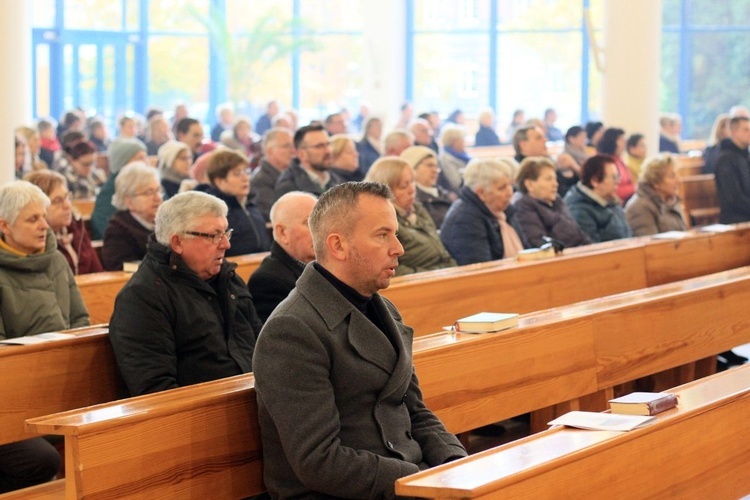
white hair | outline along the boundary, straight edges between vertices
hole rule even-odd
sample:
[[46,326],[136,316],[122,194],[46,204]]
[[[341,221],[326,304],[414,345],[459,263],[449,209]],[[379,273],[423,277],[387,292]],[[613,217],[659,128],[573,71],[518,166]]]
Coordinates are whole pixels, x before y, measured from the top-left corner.
[[440,139],[444,147],[451,147],[459,141],[463,139],[465,134],[463,128],[459,126],[452,126],[448,125],[443,127]]
[[155,237],[158,242],[168,246],[172,235],[189,231],[195,220],[205,216],[226,217],[228,210],[226,203],[222,200],[206,193],[195,191],[189,191],[175,195],[161,205],[158,209],[155,221]]
[[25,207],[31,203],[38,203],[45,207],[49,206],[50,201],[46,194],[36,185],[26,181],[17,180],[8,183],[0,187],[0,219],[6,221],[9,225],[13,225],[21,212]]
[[464,184],[474,191],[480,188],[489,188],[498,180],[502,177],[506,177],[511,180],[513,179],[513,171],[507,164],[494,159],[474,159],[469,162],[464,172]]
[[112,198],[112,204],[119,210],[126,210],[127,208],[124,198],[134,196],[141,188],[154,179],[159,182],[159,172],[154,168],[141,161],[136,161],[127,164],[120,171],[115,180],[115,192]]

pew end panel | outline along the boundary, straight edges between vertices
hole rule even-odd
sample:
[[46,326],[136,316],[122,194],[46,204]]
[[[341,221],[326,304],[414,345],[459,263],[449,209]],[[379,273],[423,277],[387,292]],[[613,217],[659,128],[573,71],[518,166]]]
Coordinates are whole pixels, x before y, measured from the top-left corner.
[[678,407],[659,414],[654,424],[629,432],[586,431],[558,427],[473,456],[396,480],[396,494],[426,498],[531,498],[556,499],[565,491],[565,496],[575,498],[738,498],[750,493],[747,477],[750,472],[750,442],[747,438],[750,414],[750,366],[724,372],[672,389],[679,397]]
[[523,328],[523,318],[520,327],[503,332],[479,335],[442,333],[446,345],[430,348],[426,346],[436,341],[427,337],[415,340],[414,360],[426,404],[442,421],[450,432],[459,433],[543,407],[551,401],[562,403],[597,390],[591,324],[589,319],[573,319],[555,328],[554,339],[550,339],[549,331],[544,324]]
[[262,455],[252,374],[235,377],[143,396],[108,404],[27,420],[27,429],[38,433],[64,435],[66,450],[66,478],[67,498],[187,498],[241,498],[262,493],[265,489],[262,482]]
[[133,274],[120,271],[113,272],[105,272],[79,275],[75,277],[78,286],[84,303],[89,311],[91,323],[109,323],[114,307],[115,300],[119,292]]

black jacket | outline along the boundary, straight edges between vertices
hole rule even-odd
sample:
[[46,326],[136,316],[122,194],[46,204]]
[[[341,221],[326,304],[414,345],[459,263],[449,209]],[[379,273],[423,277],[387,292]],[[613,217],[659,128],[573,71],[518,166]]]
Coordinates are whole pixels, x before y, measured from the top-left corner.
[[259,267],[253,272],[248,282],[248,288],[252,296],[258,315],[264,323],[279,303],[284,300],[295,287],[297,279],[302,275],[305,264],[291,257],[278,243],[272,242],[270,254],[264,258]]
[[730,139],[725,139],[721,144],[721,151],[715,165],[715,180],[720,208],[720,222],[726,224],[750,221],[750,156],[747,149],[741,149]]
[[261,325],[245,283],[235,273],[236,264],[224,262],[218,275],[210,281],[203,281],[175,254],[167,247],[157,242],[151,236],[147,256],[137,271],[117,296],[113,315],[109,327],[109,336],[118,366],[130,396],[145,394],[251,372],[254,347]]
[[342,183],[342,180],[334,173],[329,170],[330,178],[328,183],[324,187],[313,181],[308,174],[296,159],[292,161],[291,166],[280,175],[276,183],[274,191],[274,196],[276,200],[285,194],[292,191],[300,191],[310,193],[316,196],[320,196],[325,191],[338,184]]
[[102,265],[105,271],[122,271],[123,263],[142,260],[146,254],[148,237],[152,231],[141,224],[126,210],[119,210],[111,217],[104,233],[102,248]]
[[224,201],[228,207],[227,219],[229,226],[233,231],[231,242],[231,248],[226,251],[226,256],[234,256],[269,251],[271,242],[269,234],[265,226],[265,220],[263,216],[253,203],[249,202],[243,207],[235,196],[228,195],[213,186],[206,192]]

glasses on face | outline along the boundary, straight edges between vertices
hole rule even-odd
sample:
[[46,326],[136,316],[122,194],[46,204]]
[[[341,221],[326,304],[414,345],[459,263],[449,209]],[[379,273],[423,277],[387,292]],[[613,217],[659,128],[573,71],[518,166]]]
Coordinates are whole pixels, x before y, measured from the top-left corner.
[[229,171],[228,176],[236,178],[238,178],[251,175],[250,174],[250,170],[247,168],[244,168],[240,169],[234,169]]
[[133,197],[139,197],[143,196],[148,197],[154,197],[158,195],[160,198],[164,198],[165,192],[161,186],[160,188],[154,188],[142,191],[133,195]]
[[326,142],[324,143],[320,143],[313,145],[308,145],[302,146],[302,148],[307,149],[315,149],[319,151],[321,151],[329,148],[330,146],[330,142]]
[[230,228],[225,231],[220,231],[213,234],[193,231],[185,231],[185,234],[193,236],[205,238],[210,240],[212,244],[217,245],[221,242],[223,237],[225,237],[227,241],[231,240],[233,229]]
[[52,206],[59,206],[65,204],[66,202],[71,203],[72,199],[70,193],[67,193],[63,196],[59,196],[54,198],[50,200]]

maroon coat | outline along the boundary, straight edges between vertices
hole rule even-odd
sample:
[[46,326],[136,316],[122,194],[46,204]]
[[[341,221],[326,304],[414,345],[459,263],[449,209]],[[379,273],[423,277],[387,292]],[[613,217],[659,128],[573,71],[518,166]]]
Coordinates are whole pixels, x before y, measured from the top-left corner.
[[78,220],[74,219],[68,229],[69,234],[73,234],[71,245],[78,255],[78,263],[77,270],[68,251],[58,242],[58,249],[65,257],[75,275],[99,272],[103,271],[103,267],[95,250],[92,246],[91,240],[82,220]]

